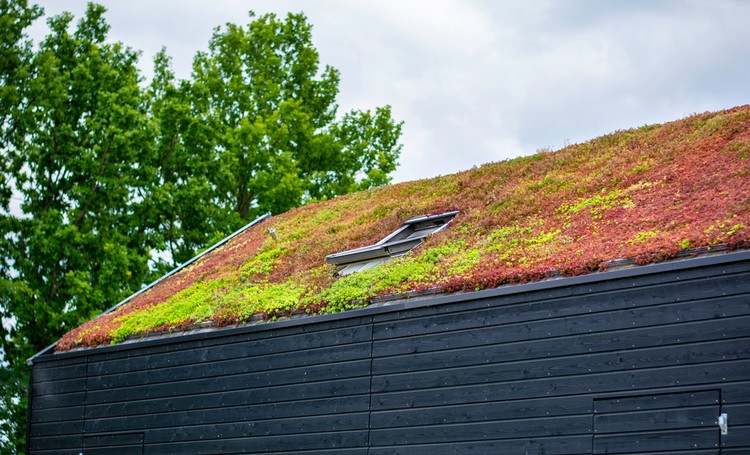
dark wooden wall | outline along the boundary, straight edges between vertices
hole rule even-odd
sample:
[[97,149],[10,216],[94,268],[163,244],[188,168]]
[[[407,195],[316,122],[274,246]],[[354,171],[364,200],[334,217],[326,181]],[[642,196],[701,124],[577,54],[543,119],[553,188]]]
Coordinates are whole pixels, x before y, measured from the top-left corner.
[[[740,253],[719,258],[706,258],[460,296],[435,299],[430,306],[418,303],[251,328],[239,328],[203,336],[186,335],[180,340],[138,343],[39,358],[34,366],[30,434],[30,454],[224,454],[247,453],[322,454],[601,454],[750,454],[750,254]],[[716,421],[719,413],[728,413],[729,433],[722,436]]]

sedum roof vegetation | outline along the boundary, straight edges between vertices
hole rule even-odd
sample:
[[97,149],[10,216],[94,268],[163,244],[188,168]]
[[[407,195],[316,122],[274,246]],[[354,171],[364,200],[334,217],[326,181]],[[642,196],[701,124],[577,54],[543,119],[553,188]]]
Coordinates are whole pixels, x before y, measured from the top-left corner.
[[[571,276],[604,270],[608,260],[631,259],[638,265],[666,260],[686,250],[719,245],[728,249],[750,247],[750,104],[724,111],[695,115],[673,122],[620,131],[556,151],[487,164],[454,174],[381,187],[298,208],[261,222],[124,305],[67,333],[56,345],[57,350],[119,342],[131,335],[186,327],[211,320],[218,326],[242,323],[259,314],[266,318],[282,317],[299,308],[313,314],[337,312],[366,305],[375,297],[418,291],[465,292],[539,280],[556,275]],[[451,210],[461,211],[448,226],[405,256],[349,276],[334,277],[334,267],[325,263],[325,255],[374,244],[413,216],[440,213]],[[267,234],[269,226],[278,232],[278,241]]]

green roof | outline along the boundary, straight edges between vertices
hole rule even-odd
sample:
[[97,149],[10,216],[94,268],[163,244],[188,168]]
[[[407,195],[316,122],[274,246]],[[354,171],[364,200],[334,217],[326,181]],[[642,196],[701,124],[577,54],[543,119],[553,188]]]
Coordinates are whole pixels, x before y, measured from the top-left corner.
[[[558,150],[479,166],[455,174],[377,188],[298,208],[258,223],[121,306],[67,333],[56,345],[57,350],[119,342],[132,335],[194,326],[208,321],[219,327],[259,318],[272,319],[303,311],[312,314],[335,312],[368,305],[374,298],[424,291],[452,293],[472,291],[544,279],[555,275],[572,276],[605,270],[612,260],[631,259],[637,264],[663,261],[682,253],[719,246],[725,249],[748,248],[750,237],[750,105],[719,112],[699,114],[661,125],[653,125],[617,132]],[[334,276],[335,267],[325,261],[327,255],[375,244],[414,216],[444,213],[459,210],[452,222],[405,256],[347,276]],[[268,234],[268,228],[276,229],[278,240]]]

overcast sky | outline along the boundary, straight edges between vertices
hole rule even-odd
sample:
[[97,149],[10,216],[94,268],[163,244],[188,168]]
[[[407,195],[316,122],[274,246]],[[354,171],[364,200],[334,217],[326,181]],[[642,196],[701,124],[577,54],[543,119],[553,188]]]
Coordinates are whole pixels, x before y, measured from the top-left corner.
[[[228,23],[247,24],[249,9],[259,14],[303,11],[313,25],[313,40],[322,62],[341,70],[339,113],[391,104],[395,118],[404,121],[401,164],[394,177],[397,182],[451,173],[484,163],[530,154],[543,147],[561,148],[565,142],[581,142],[616,130],[678,119],[696,112],[717,110],[750,103],[750,1],[502,1],[398,0],[359,1],[231,0],[193,1],[183,0],[103,0],[111,26],[110,39],[143,51],[140,66],[146,78],[152,74],[152,57],[165,45],[178,77],[188,78],[195,51],[205,50],[215,27]],[[79,18],[85,10],[85,0],[37,0],[49,16],[68,10]],[[41,19],[29,32],[36,42],[47,33],[46,23]]]

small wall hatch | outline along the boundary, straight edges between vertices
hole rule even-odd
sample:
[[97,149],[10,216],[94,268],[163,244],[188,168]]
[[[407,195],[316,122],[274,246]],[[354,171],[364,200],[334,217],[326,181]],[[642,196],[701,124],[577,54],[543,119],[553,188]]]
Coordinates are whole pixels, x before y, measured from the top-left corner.
[[347,275],[376,266],[393,258],[402,256],[422,243],[424,238],[445,228],[450,221],[460,212],[451,211],[436,215],[414,217],[405,221],[404,225],[377,243],[372,245],[326,256],[326,262],[338,266],[336,275],[341,276]]
[[726,413],[721,413],[720,390],[714,389],[648,395],[594,398],[593,403],[593,454],[629,453],[638,454],[655,452],[664,453],[689,453],[698,452],[702,454],[717,453],[721,440],[721,435],[726,428]]

